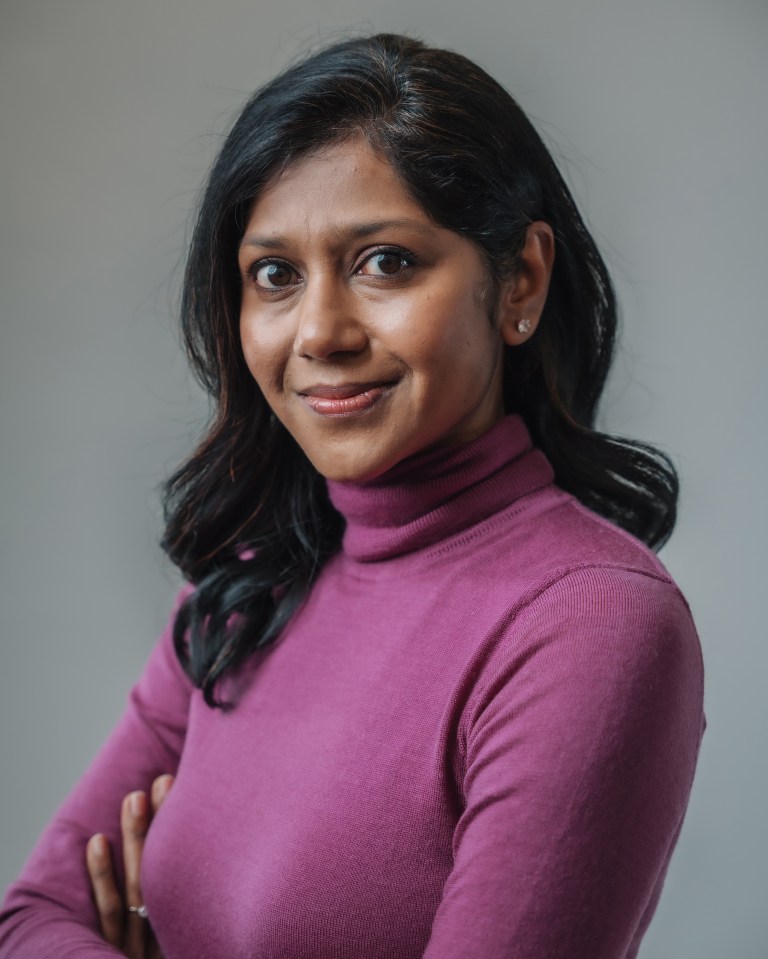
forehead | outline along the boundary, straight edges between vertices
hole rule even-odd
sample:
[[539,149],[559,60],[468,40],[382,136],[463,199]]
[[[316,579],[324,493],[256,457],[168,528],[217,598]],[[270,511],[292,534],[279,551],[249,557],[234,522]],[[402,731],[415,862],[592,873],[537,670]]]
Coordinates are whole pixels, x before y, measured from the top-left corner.
[[308,234],[343,229],[358,223],[407,219],[420,223],[425,227],[437,228],[420,205],[412,196],[388,160],[371,148],[366,139],[362,136],[329,145],[300,158],[291,163],[267,184],[253,204],[245,232],[245,240],[254,232],[267,236],[273,231],[283,232],[288,227]]

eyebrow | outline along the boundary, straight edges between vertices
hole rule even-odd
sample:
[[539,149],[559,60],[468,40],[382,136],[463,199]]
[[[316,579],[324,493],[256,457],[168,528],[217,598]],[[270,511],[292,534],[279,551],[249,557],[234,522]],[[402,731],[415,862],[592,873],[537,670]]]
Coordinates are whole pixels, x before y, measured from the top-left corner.
[[[395,228],[407,228],[426,235],[433,231],[431,227],[416,220],[408,218],[395,218],[341,227],[333,231],[341,241],[348,240],[361,239],[386,229]],[[287,240],[279,236],[268,236],[246,235],[241,242],[240,247],[256,247],[279,250],[284,249],[290,245]]]

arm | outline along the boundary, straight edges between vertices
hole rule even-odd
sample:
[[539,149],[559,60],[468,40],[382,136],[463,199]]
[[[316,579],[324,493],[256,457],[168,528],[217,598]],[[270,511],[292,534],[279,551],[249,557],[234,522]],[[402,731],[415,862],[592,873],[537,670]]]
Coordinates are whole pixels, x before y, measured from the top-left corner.
[[618,959],[633,956],[652,913],[686,808],[703,728],[703,676],[698,640],[687,607],[672,584],[629,570],[584,569],[564,576],[522,611],[488,660],[460,724],[459,739],[464,747],[464,809],[454,833],[454,866],[445,886],[424,959],[507,959]]
[[85,851],[89,837],[100,832],[110,841],[121,887],[123,882],[120,813],[123,796],[139,788],[148,792],[154,779],[162,773],[175,773],[183,745],[192,686],[174,655],[170,623],[151,655],[144,672],[130,694],[126,710],[103,748],[45,829],[19,879],[9,889],[0,914],[0,959],[46,959],[54,955],[59,959],[97,959],[120,954],[104,941],[99,931],[99,920],[90,890]]

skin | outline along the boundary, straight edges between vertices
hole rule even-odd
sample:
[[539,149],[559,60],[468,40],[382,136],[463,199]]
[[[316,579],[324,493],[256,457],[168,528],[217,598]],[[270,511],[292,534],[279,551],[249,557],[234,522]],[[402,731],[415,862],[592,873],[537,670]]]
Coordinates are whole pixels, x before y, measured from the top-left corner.
[[[493,303],[485,264],[475,244],[435,224],[404,187],[391,167],[361,138],[327,147],[293,164],[264,189],[254,205],[240,246],[239,265],[243,280],[240,323],[241,344],[248,368],[272,409],[323,476],[340,481],[366,481],[379,476],[410,455],[435,446],[467,442],[487,431],[502,417],[502,353],[504,345],[518,346],[535,333],[546,298],[555,253],[551,227],[540,220],[529,225],[515,276],[502,284]],[[168,774],[154,781],[149,798],[142,790],[126,796],[121,809],[122,852],[126,878],[125,900],[118,890],[107,839],[99,833],[88,842],[86,860],[104,938],[132,959],[163,959],[148,922],[125,908],[142,903],[140,868],[145,835],[174,778]],[[523,317],[530,323],[523,333],[516,326]]]
[[103,833],[91,837],[86,848],[86,862],[103,938],[132,959],[163,959],[148,920],[128,911],[127,906],[140,906],[143,902],[140,879],[140,869],[144,842],[151,820],[164,801],[174,781],[173,775],[166,774],[154,779],[149,796],[143,791],[130,792],[122,802],[120,819],[122,838],[122,849],[125,878],[125,900],[117,886],[109,844]]
[[[373,151],[363,138],[327,147],[293,164],[263,190],[253,207],[240,248],[239,265],[243,280],[240,321],[241,346],[249,369],[270,406],[321,474],[337,481],[373,480],[408,456],[435,446],[468,442],[490,429],[502,416],[502,359],[504,343],[519,344],[533,332],[546,296],[553,244],[550,226],[538,222],[529,228],[525,266],[514,279],[503,284],[496,303],[490,301],[490,285],[484,260],[474,243],[434,223],[403,185],[390,164]],[[525,314],[531,330],[520,335],[515,324]]]

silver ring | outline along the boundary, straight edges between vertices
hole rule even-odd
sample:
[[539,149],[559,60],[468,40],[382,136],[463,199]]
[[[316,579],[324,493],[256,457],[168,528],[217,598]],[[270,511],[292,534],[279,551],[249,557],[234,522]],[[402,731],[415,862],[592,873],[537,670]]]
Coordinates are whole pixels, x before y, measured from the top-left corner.
[[148,913],[145,905],[143,904],[137,906],[128,906],[128,912],[134,913],[143,919],[148,919]]

